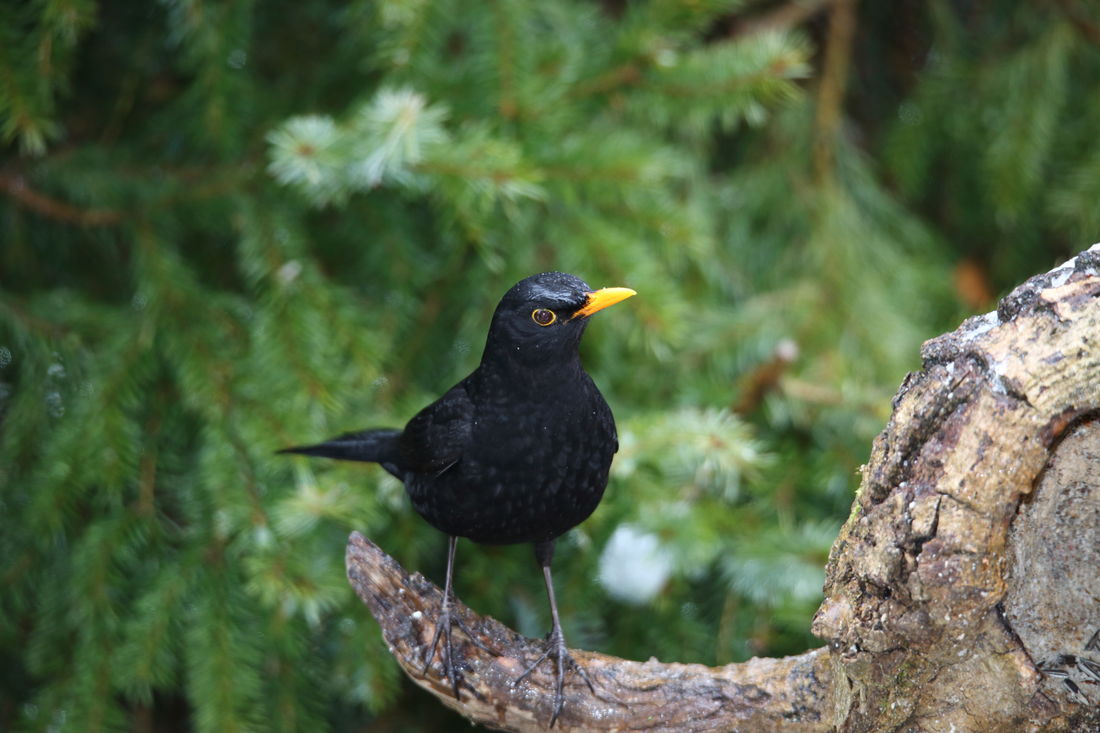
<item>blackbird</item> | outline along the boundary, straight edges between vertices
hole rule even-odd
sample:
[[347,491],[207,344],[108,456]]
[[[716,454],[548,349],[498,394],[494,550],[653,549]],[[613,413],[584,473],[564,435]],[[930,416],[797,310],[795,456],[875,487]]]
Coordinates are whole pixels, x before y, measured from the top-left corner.
[[403,482],[416,512],[449,537],[444,597],[435,631],[424,661],[425,671],[432,661],[442,633],[444,641],[441,661],[456,698],[460,698],[451,642],[451,625],[460,621],[451,615],[452,579],[457,537],[485,544],[532,543],[544,578],[553,623],[544,653],[516,679],[517,684],[545,659],[553,658],[556,688],[551,727],[562,711],[565,665],[575,669],[592,689],[591,681],[567,652],[552,584],[551,566],[555,540],[588,517],[602,498],[618,441],[612,412],[579,359],[578,346],[590,315],[637,293],[629,288],[592,289],[579,277],[552,271],[523,279],[506,293],[493,314],[480,366],[399,429],[372,429],[345,434],[319,444],[288,448],[280,452],[377,463]]

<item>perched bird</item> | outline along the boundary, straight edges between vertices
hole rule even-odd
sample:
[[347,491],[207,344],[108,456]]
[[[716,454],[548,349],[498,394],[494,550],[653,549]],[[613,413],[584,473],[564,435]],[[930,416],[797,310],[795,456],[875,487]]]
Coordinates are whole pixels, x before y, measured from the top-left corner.
[[591,682],[567,652],[552,584],[551,566],[555,540],[592,514],[605,491],[611,460],[619,445],[612,412],[580,362],[578,346],[590,315],[636,294],[631,288],[593,289],[576,276],[551,271],[528,277],[509,289],[494,312],[480,366],[410,420],[403,429],[372,429],[340,436],[319,444],[289,448],[280,452],[377,463],[403,482],[416,512],[449,537],[444,598],[433,638],[425,659],[425,670],[430,665],[442,633],[444,640],[442,662],[457,699],[459,692],[451,640],[452,577],[457,537],[487,544],[532,543],[544,577],[553,622],[545,653],[515,680],[520,681],[546,658],[554,659],[556,690],[551,727],[562,710],[565,665],[575,668],[591,689]]

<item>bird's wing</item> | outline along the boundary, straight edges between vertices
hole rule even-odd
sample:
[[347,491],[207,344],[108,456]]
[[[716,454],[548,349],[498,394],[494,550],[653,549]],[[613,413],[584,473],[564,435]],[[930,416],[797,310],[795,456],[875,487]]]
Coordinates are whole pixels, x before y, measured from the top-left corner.
[[463,383],[459,383],[435,402],[426,407],[409,421],[400,438],[402,467],[417,473],[440,474],[460,461],[470,440],[475,415],[475,407],[468,394]]

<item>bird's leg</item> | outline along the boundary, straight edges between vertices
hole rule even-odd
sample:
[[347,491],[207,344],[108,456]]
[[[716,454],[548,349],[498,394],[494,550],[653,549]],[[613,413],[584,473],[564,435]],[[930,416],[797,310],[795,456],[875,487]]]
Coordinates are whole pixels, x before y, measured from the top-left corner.
[[435,654],[435,650],[442,634],[444,638],[444,650],[442,660],[445,673],[453,688],[456,699],[460,699],[457,673],[455,669],[451,632],[451,615],[450,608],[452,596],[452,581],[454,560],[457,541],[457,536],[448,536],[448,551],[444,595],[433,636],[427,652],[422,673],[426,672]]
[[456,624],[465,634],[470,641],[484,651],[488,652],[492,651],[479,641],[476,635],[470,631],[457,615],[452,616],[451,607],[454,596],[452,587],[454,562],[457,540],[457,536],[448,536],[448,553],[444,595],[434,632],[424,660],[422,674],[427,672],[433,658],[441,636],[443,637],[445,647],[442,659],[444,671],[454,691],[456,699],[460,699],[458,683],[459,677],[454,659],[451,626]]
[[553,727],[562,710],[564,701],[563,689],[565,669],[567,664],[581,676],[591,691],[595,693],[592,683],[585,671],[575,661],[568,652],[561,627],[552,580],[551,566],[554,544],[553,540],[535,544],[536,558],[542,567],[552,618],[552,629],[547,639],[547,647],[543,654],[516,679],[514,684],[518,684],[532,672],[541,662],[549,657],[553,657],[555,662],[555,696],[553,713],[548,727]]

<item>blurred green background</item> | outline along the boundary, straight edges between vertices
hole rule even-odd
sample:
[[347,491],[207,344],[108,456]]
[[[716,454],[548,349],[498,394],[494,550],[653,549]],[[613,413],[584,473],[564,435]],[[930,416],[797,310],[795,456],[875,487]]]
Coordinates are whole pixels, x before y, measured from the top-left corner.
[[[411,512],[400,486],[376,467],[275,457],[274,449],[372,425],[399,425],[476,365],[492,308],[511,283],[533,272],[560,268],[597,285],[632,286],[641,295],[593,320],[583,358],[617,414],[622,444],[606,499],[593,517],[559,543],[555,575],[569,644],[622,656],[715,664],[807,650],[829,545],[850,508],[858,471],[907,371],[919,368],[919,343],[994,305],[997,294],[1100,240],[1100,3],[1093,1],[714,2],[710,0],[278,1],[270,2],[37,0],[0,6],[0,731],[343,731],[468,730],[468,725],[404,681],[343,575],[345,537],[358,528],[407,565],[441,582],[446,540]],[[528,546],[485,548],[459,543],[457,593],[469,605],[537,637],[550,628],[542,584]]]

